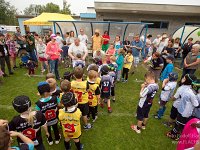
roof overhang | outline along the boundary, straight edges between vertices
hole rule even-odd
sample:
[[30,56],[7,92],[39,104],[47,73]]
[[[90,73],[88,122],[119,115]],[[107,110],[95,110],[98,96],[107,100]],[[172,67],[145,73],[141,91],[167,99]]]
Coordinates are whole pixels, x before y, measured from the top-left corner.
[[148,14],[165,15],[169,15],[188,16],[200,16],[200,6],[184,5],[180,5],[162,4],[152,4],[136,3],[132,3],[114,2],[101,2],[95,1],[95,10],[97,13],[100,12],[111,12],[116,13],[116,11],[120,13],[129,13]]

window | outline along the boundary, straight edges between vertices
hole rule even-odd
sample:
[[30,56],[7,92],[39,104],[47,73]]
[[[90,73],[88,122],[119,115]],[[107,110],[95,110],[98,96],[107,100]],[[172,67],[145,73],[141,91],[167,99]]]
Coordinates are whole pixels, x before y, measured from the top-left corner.
[[108,21],[119,22],[123,22],[123,20],[115,19],[105,19],[102,21]]
[[198,23],[186,22],[185,25],[200,25],[200,23]]
[[169,22],[165,21],[142,21],[140,22],[149,23],[154,23],[152,25],[148,25],[149,28],[154,28],[167,29],[169,25]]

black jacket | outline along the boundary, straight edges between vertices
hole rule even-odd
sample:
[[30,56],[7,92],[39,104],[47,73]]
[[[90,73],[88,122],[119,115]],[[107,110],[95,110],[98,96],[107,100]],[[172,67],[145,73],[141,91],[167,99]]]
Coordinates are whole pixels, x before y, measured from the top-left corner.
[[185,43],[183,47],[183,51],[182,54],[186,57],[189,52],[191,51],[193,44],[189,45],[187,44],[189,43]]
[[0,57],[5,57],[5,55],[4,46],[6,48],[8,56],[10,56],[9,52],[8,47],[6,44],[2,45],[0,43]]

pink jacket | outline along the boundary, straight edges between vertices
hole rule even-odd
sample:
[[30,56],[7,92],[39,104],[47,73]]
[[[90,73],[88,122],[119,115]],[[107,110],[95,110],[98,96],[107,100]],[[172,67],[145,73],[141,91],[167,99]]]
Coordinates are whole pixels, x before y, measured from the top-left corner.
[[177,145],[177,150],[185,150],[189,148],[193,148],[199,139],[199,134],[196,127],[192,127],[191,124],[194,123],[200,122],[200,120],[196,118],[192,119],[188,122],[187,123],[185,126],[180,138]]
[[62,51],[59,47],[59,44],[57,42],[53,43],[50,41],[47,45],[46,49],[46,53],[49,57],[50,60],[54,60],[59,59],[60,55],[61,50]]

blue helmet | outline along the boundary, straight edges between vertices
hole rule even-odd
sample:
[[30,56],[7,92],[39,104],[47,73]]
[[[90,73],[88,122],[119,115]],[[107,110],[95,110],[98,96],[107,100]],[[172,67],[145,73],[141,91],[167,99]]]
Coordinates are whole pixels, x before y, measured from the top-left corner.
[[174,81],[178,80],[178,73],[176,72],[171,72],[169,75],[169,81]]

